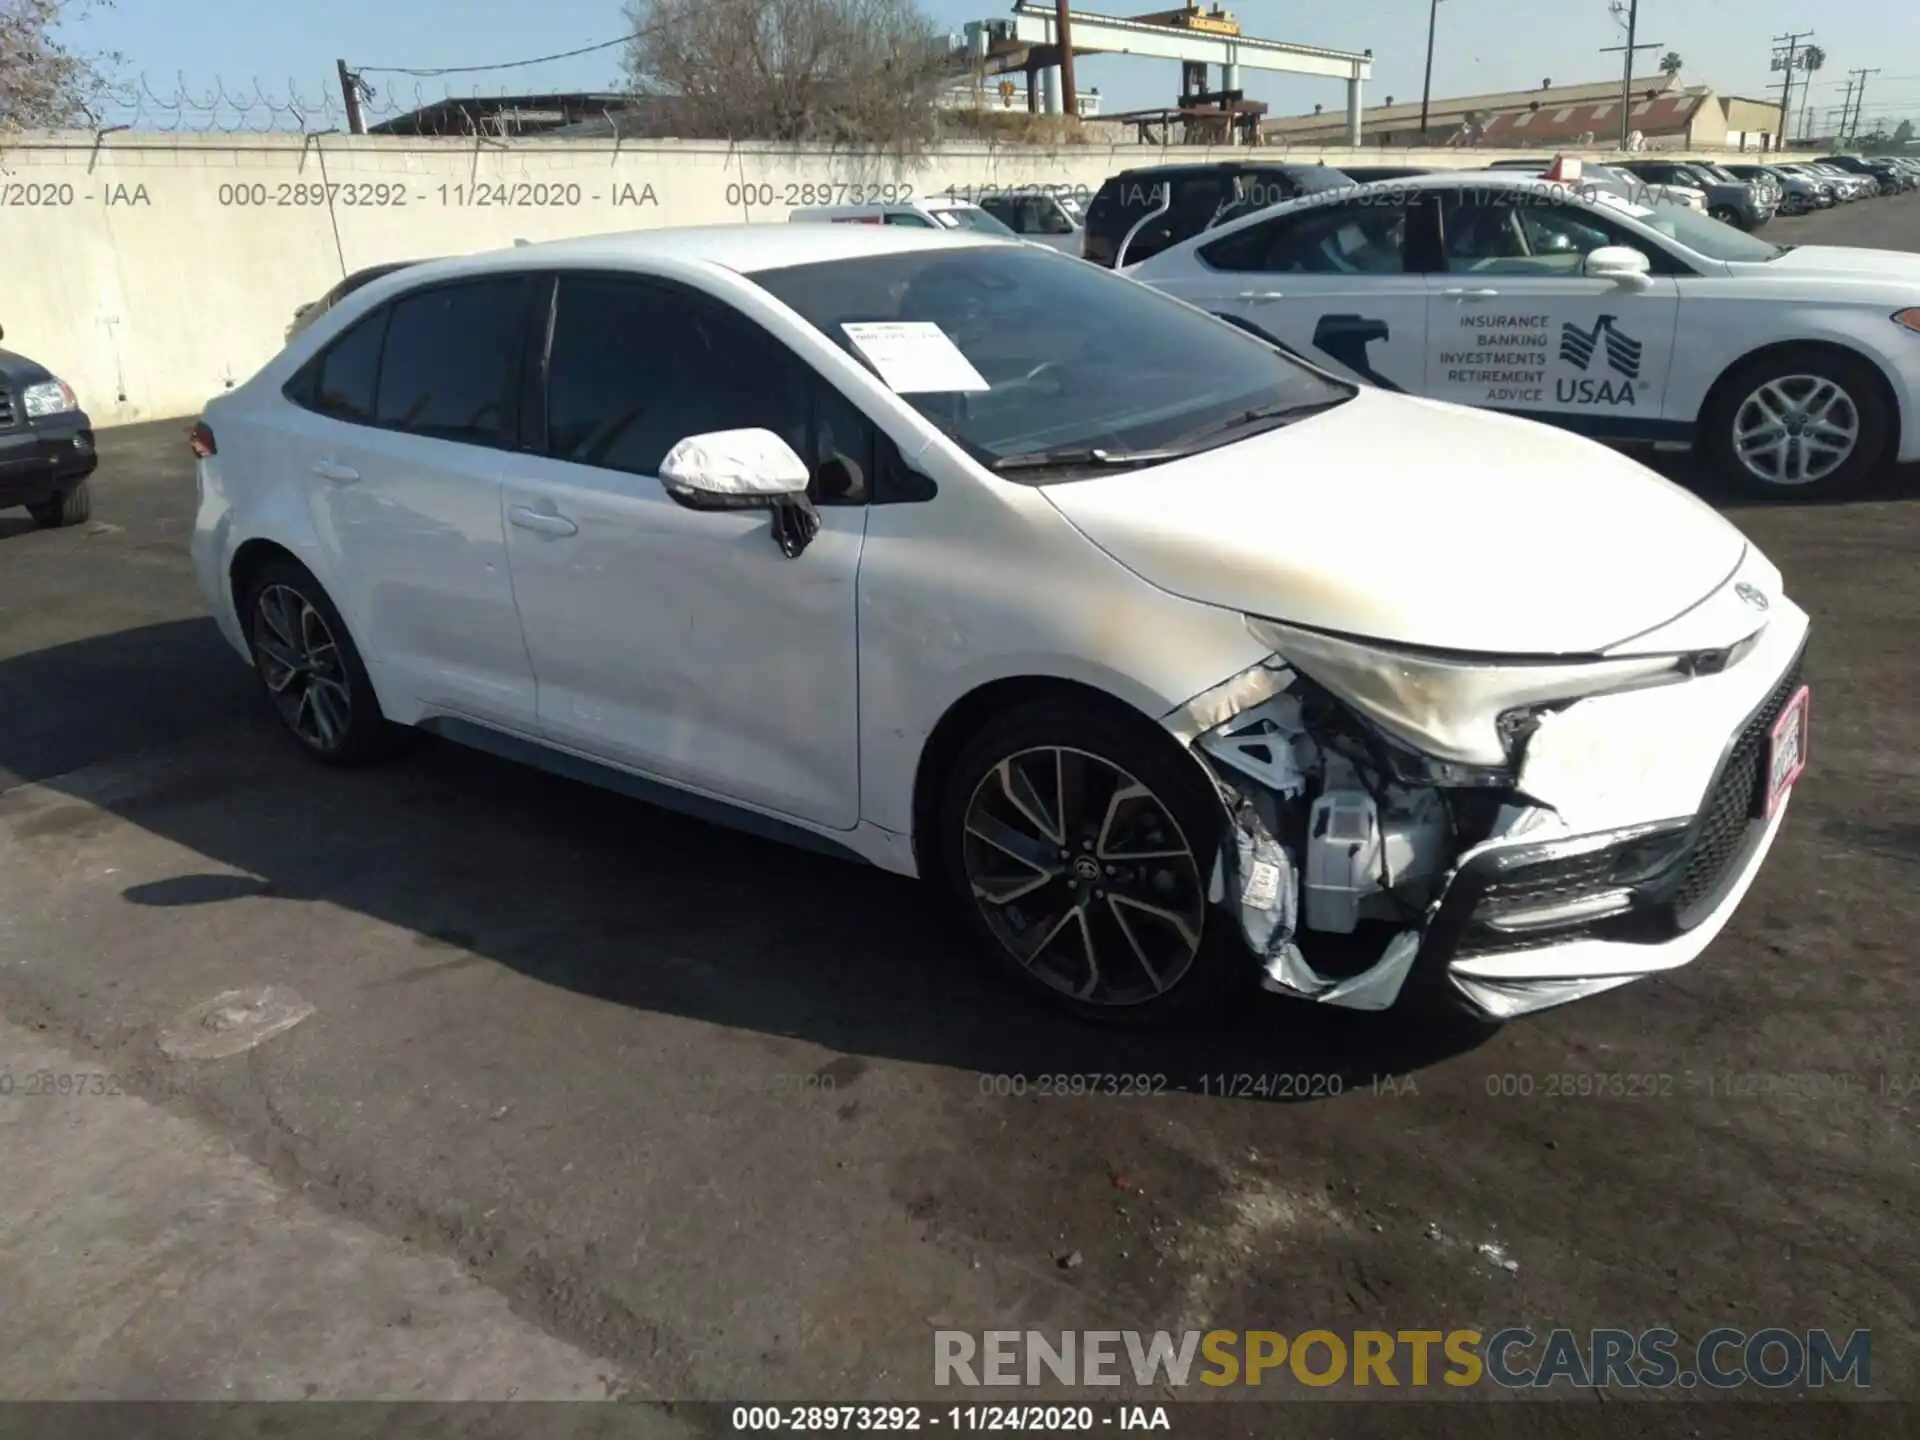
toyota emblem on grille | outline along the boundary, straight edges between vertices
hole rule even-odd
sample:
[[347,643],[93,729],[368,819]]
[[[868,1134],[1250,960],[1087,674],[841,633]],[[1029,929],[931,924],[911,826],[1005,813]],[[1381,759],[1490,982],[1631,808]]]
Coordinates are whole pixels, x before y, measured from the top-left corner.
[[1740,582],[1735,587],[1735,593],[1742,601],[1752,608],[1763,611],[1769,608],[1769,602],[1765,593],[1755,586],[1746,582]]

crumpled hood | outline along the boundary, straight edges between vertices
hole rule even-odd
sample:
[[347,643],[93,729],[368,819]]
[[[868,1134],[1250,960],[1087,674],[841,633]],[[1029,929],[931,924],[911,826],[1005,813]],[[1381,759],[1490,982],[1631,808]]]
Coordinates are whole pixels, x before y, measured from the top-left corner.
[[1495,654],[1595,653],[1673,619],[1723,584],[1747,551],[1744,536],[1703,502],[1625,455],[1544,424],[1368,389],[1338,408],[1254,438],[1162,466],[1046,485],[1042,492],[1076,528],[1131,571],[1179,596],[1310,627],[1417,646]]
[[1920,254],[1871,248],[1815,245],[1799,246],[1770,261],[1756,263],[1752,268],[1759,272],[1816,272],[1863,275],[1905,283],[1920,283]]

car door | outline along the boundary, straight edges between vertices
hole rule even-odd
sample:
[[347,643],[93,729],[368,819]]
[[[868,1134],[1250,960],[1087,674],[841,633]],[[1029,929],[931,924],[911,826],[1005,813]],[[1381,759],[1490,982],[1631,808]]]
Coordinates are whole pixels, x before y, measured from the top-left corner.
[[1422,198],[1397,187],[1380,193],[1299,208],[1263,219],[1252,219],[1190,252],[1181,272],[1143,278],[1322,367],[1379,388],[1418,393],[1426,375],[1427,281],[1409,259]]
[[[1517,412],[1601,436],[1650,437],[1659,432],[1679,313],[1675,261],[1599,210],[1550,191],[1461,190],[1447,192],[1441,207],[1440,273],[1431,277],[1427,392],[1435,398]],[[1585,256],[1604,246],[1627,246],[1647,255],[1655,268],[1642,289],[1584,275]]]
[[[512,457],[504,494],[511,573],[536,682],[540,732],[559,746],[730,800],[839,829],[855,826],[859,814],[856,581],[865,530],[872,427],[807,365],[764,331],[717,301],[680,287],[635,276],[567,273],[555,281],[526,452]],[[657,476],[665,452],[688,435],[752,426],[773,430],[817,463],[818,535],[796,558],[782,554],[765,510],[695,511],[672,499]]]
[[306,407],[292,426],[316,531],[329,559],[327,582],[362,646],[388,676],[424,707],[531,730],[535,714],[534,689],[507,567],[500,508],[503,447],[515,429],[517,366],[532,281],[517,274],[441,284],[402,296],[351,327],[296,378],[289,394]]

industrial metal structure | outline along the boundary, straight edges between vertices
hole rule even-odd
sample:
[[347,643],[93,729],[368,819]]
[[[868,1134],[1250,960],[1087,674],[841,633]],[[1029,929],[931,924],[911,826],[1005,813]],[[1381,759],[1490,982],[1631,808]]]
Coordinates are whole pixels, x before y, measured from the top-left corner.
[[[1204,12],[1198,4],[1136,17],[1122,17],[1072,10],[1069,5],[1017,0],[1011,19],[970,22],[965,28],[968,53],[976,72],[984,76],[1026,71],[1030,108],[1065,114],[1062,61],[1069,73],[1075,55],[1122,54],[1180,61],[1183,80],[1177,109],[1139,113],[1189,120],[1209,117],[1221,126],[1257,135],[1264,104],[1246,101],[1240,85],[1242,69],[1317,76],[1346,81],[1348,144],[1360,144],[1364,82],[1371,78],[1372,52],[1341,51],[1243,35],[1239,21],[1216,5]],[[1218,66],[1219,88],[1209,89],[1208,76]],[[1129,121],[1137,115],[1102,117]]]

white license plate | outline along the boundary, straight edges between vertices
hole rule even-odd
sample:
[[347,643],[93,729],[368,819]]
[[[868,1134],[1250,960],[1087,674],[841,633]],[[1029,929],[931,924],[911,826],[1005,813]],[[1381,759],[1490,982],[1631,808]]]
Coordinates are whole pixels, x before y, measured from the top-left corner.
[[1790,700],[1773,726],[1769,744],[1766,818],[1771,819],[1806,766],[1808,753],[1810,689],[1803,685]]

